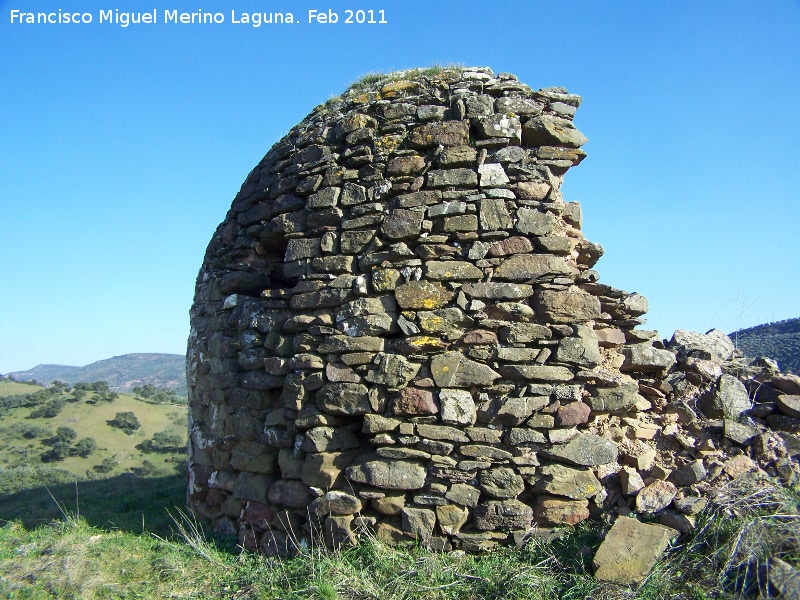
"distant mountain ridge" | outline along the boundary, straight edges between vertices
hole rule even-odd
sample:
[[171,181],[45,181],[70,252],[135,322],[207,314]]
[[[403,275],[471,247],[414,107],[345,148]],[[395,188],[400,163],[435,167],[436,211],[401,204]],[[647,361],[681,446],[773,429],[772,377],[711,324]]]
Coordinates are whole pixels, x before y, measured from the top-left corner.
[[18,381],[26,381],[34,379],[42,383],[48,383],[54,380],[59,380],[71,384],[82,382],[107,381],[111,390],[119,392],[130,392],[133,387],[150,384],[160,388],[171,388],[182,394],[186,394],[185,365],[185,356],[176,354],[156,353],[132,353],[98,361],[82,367],[61,365],[39,365],[28,370],[9,373],[7,375]]
[[800,318],[793,318],[740,330],[729,335],[737,346],[748,358],[767,357],[776,360],[782,371],[790,371],[796,374],[800,374]]

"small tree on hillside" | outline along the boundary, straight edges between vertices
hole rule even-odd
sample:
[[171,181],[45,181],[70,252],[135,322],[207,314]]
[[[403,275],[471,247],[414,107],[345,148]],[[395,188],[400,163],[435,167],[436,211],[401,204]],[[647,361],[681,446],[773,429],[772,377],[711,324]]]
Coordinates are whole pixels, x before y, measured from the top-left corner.
[[132,435],[134,431],[140,428],[140,423],[134,413],[129,411],[115,413],[115,418],[111,420],[107,421],[108,425],[123,430],[127,435]]
[[70,392],[70,385],[67,383],[59,380],[55,380],[51,382],[49,387],[59,392]]
[[55,398],[46,402],[42,405],[36,408],[30,413],[29,418],[52,418],[58,415],[66,403],[62,398]]
[[100,465],[96,465],[92,468],[97,472],[103,474],[109,474],[113,469],[119,465],[114,456],[103,459]]
[[63,426],[57,428],[56,432],[55,441],[59,442],[63,442],[70,443],[77,438],[77,432],[73,429],[69,427]]
[[83,458],[88,458],[89,455],[92,454],[97,447],[96,441],[92,437],[79,440],[71,450],[71,454],[79,456]]

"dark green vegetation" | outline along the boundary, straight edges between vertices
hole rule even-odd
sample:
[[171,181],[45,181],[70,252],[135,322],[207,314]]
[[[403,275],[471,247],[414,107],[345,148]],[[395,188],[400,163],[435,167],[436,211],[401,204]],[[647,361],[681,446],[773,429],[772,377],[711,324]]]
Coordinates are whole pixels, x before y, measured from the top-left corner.
[[535,539],[522,549],[502,548],[479,557],[460,553],[434,553],[418,547],[389,547],[375,539],[334,553],[313,546],[294,559],[278,560],[239,551],[234,539],[213,540],[201,526],[183,512],[185,481],[183,473],[160,477],[127,475],[75,483],[68,473],[47,467],[17,469],[14,476],[0,479],[0,597],[15,598],[296,598],[405,600],[414,598],[473,599],[691,598],[695,599],[757,597],[766,591],[764,568],[766,557],[777,555],[796,565],[798,561],[796,492],[763,480],[742,479],[720,490],[698,522],[696,531],[671,548],[639,589],[598,582],[591,575],[591,561],[607,526],[599,521],[561,530],[554,541]]
[[132,435],[134,431],[140,428],[140,424],[135,414],[129,411],[116,413],[115,418],[108,421],[108,424],[113,427],[120,429],[129,435]]
[[34,380],[44,382],[59,380],[69,383],[105,381],[112,391],[131,393],[134,387],[170,388],[180,397],[186,397],[185,366],[185,355],[154,353],[133,353],[119,356],[95,362],[82,367],[58,365],[39,365],[31,369],[7,374],[17,381]]
[[777,361],[782,371],[800,374],[800,318],[796,318],[760,325],[735,332],[729,336],[743,353],[749,358],[768,357]]
[[150,384],[146,384],[142,386],[136,386],[132,388],[131,393],[136,397],[144,401],[159,404],[181,404],[187,402],[186,394],[179,394],[174,390],[159,388]]

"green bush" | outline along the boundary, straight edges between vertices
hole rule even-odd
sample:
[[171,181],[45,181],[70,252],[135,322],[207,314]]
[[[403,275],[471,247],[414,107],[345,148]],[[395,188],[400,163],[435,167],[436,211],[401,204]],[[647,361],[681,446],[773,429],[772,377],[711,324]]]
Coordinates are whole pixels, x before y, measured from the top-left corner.
[[120,464],[116,461],[114,457],[106,457],[100,464],[93,467],[93,470],[99,473],[103,474],[107,474],[111,472],[115,468]]
[[138,477],[149,477],[153,475],[157,472],[157,467],[150,461],[145,459],[140,467],[133,467],[132,470],[134,474]]
[[171,453],[185,451],[186,443],[185,437],[177,434],[162,431],[154,434],[152,439],[146,440],[137,445],[136,448],[145,453]]
[[71,450],[71,454],[79,456],[83,458],[87,458],[94,452],[97,447],[96,441],[92,438],[84,438],[79,440]]
[[44,404],[36,408],[30,413],[29,418],[52,418],[57,416],[61,412],[66,402],[61,398],[55,398],[48,401]]
[[157,404],[179,404],[187,402],[184,399],[172,390],[164,388],[158,388],[149,383],[143,386],[139,386],[132,388],[133,393],[142,400]]
[[52,445],[51,449],[43,453],[41,457],[42,462],[51,462],[64,460],[66,458],[70,455],[71,449],[69,442],[57,441]]
[[70,443],[77,438],[77,432],[73,429],[69,427],[63,426],[57,428],[56,433],[55,440],[58,442],[63,442]]
[[50,434],[52,432],[48,428],[40,425],[34,424],[24,424],[21,428],[21,434],[23,438],[28,439],[42,438],[43,437]]
[[106,422],[111,426],[120,429],[129,435],[132,435],[134,431],[140,428],[140,423],[134,413],[129,411],[115,413],[115,418]]

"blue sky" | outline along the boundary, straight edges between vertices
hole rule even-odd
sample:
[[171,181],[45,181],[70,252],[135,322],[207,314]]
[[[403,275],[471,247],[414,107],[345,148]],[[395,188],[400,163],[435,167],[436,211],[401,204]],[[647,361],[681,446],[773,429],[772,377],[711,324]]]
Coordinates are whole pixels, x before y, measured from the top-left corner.
[[[0,0],[0,269],[0,372],[25,369],[41,363],[81,365],[128,352],[184,352],[195,278],[207,244],[246,175],[277,140],[314,108],[368,72],[441,64],[484,65],[514,73],[531,87],[562,86],[585,97],[574,122],[589,138],[587,159],[565,177],[565,197],[583,203],[585,235],[607,251],[597,266],[602,282],[646,295],[650,299],[649,327],[668,337],[678,328],[726,330],[800,316],[799,233],[800,157],[800,1],[760,2],[463,1],[426,1],[184,0]],[[158,24],[123,27],[98,23],[98,12],[115,8],[163,13],[164,9],[219,11],[226,16],[223,25]],[[58,11],[91,12],[93,24],[11,25],[11,11]],[[230,24],[231,12],[293,11],[299,24],[251,26]],[[346,8],[385,10],[387,25],[345,25]],[[304,23],[309,8],[338,11],[341,23],[330,25]]]

